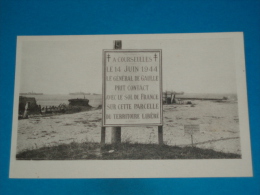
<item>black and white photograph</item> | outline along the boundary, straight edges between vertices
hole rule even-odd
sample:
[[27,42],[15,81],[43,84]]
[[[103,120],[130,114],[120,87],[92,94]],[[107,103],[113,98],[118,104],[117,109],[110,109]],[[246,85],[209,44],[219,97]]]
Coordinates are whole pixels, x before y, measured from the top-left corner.
[[[59,36],[17,36],[17,43],[15,88],[10,177],[17,178],[90,178],[155,177],[213,177],[252,176],[245,69],[243,38],[243,33],[238,32],[232,33],[162,34],[146,35],[105,35]],[[84,167],[84,170],[76,171],[73,167]],[[115,166],[119,171],[112,171]]]

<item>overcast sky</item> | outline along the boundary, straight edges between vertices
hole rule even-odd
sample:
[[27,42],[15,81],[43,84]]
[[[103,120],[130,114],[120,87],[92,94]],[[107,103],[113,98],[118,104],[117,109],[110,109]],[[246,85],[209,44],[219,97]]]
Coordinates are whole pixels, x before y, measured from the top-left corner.
[[[44,39],[41,37],[30,39],[30,37],[22,41],[20,63],[21,67],[20,78],[20,92],[41,92],[47,94],[66,94],[80,91],[94,93],[102,93],[102,49],[113,49],[113,40],[117,40],[116,36],[105,40],[104,36],[95,36],[95,39],[91,39],[91,36],[78,36],[66,38],[66,36],[62,38],[50,37],[49,39],[45,35]],[[202,36],[194,38],[190,36],[182,39],[175,38],[159,39],[164,35],[157,35],[155,39],[148,38],[144,36],[134,36],[124,39],[120,37],[123,46],[122,49],[162,49],[163,85],[163,90],[183,91],[186,93],[236,93],[235,64],[232,39],[226,38],[202,38]]]

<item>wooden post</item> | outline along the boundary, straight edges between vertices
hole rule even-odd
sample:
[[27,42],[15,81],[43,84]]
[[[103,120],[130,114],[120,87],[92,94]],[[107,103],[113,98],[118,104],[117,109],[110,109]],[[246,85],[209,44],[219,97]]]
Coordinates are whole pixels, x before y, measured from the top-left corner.
[[122,49],[122,41],[120,40],[115,40],[114,43],[114,49]]
[[105,135],[106,131],[105,133],[105,127],[101,127],[101,145],[104,145],[105,143],[105,139],[106,133]]
[[158,126],[158,143],[159,145],[163,145],[163,126]]
[[[111,130],[111,143],[113,144],[117,143],[121,143],[121,127],[112,127]],[[101,145],[104,145],[105,143],[106,132],[104,131],[106,131],[106,127],[101,127]],[[122,41],[120,40],[115,40],[114,43],[114,49],[122,49]]]
[[112,127],[111,138],[111,143],[116,144],[117,143],[121,143],[121,127]]
[[[114,144],[121,143],[121,127],[117,127],[119,126],[115,127],[112,127],[111,130],[111,143]],[[120,40],[115,40],[114,43],[114,49],[122,49],[122,41]]]

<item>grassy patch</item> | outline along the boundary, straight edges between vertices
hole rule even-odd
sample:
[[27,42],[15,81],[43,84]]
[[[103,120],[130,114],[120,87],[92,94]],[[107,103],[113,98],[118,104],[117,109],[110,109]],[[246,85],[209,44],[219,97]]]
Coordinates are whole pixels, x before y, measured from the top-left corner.
[[99,143],[79,143],[73,142],[69,144],[62,144],[55,146],[44,147],[37,149],[24,151],[17,154],[16,156],[17,160],[77,160],[81,159],[110,160],[114,159],[120,160],[127,159],[131,160],[146,159],[226,159],[241,158],[241,156],[237,154],[219,152],[209,149],[202,149],[195,147],[181,147],[164,145],[148,144],[141,144],[123,143],[116,145],[106,144],[101,148]]

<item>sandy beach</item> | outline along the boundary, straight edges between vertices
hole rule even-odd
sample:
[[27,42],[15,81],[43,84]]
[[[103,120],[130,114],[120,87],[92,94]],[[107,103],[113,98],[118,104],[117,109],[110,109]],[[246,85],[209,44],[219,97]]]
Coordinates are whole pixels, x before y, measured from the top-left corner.
[[[218,102],[216,101],[195,100],[191,102],[195,105],[183,104],[163,105],[163,129],[164,143],[169,145],[184,146],[191,145],[191,139],[190,135],[184,133],[184,125],[193,124],[200,125],[200,132],[193,135],[193,141],[196,147],[212,149],[223,152],[241,154],[240,145],[239,125],[238,114],[238,107],[237,102],[227,101]],[[64,143],[69,143],[73,141],[78,142],[100,142],[101,132],[101,123],[102,109],[93,109],[95,110],[71,114],[57,115],[46,117],[36,117],[18,121],[18,130],[17,153],[28,149],[32,149]],[[150,126],[144,127],[122,127],[122,141],[136,143],[158,143],[158,138],[157,127]],[[106,127],[106,143],[110,143],[111,137],[111,129]]]

